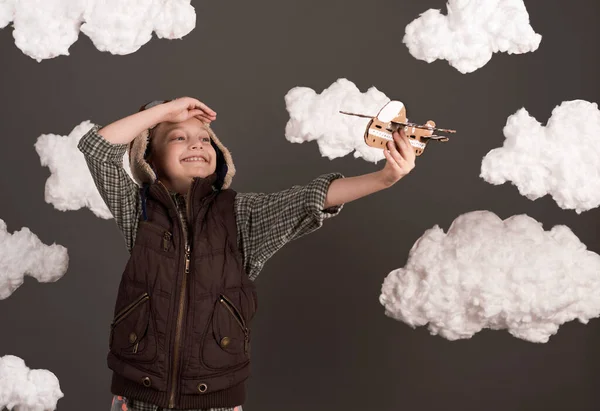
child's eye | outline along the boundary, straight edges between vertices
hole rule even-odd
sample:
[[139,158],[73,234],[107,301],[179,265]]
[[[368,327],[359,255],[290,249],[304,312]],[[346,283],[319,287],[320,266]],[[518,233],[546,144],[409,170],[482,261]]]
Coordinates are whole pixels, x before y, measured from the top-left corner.
[[186,139],[182,136],[177,136],[172,139],[173,140],[182,140]]
[[208,143],[210,142],[210,138],[208,137],[203,137],[202,140],[203,143]]

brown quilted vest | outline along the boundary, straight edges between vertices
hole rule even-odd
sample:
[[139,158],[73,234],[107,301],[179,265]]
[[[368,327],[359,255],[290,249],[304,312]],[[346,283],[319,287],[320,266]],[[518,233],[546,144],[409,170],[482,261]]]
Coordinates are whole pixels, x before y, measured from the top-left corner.
[[189,409],[237,406],[245,402],[245,381],[250,375],[250,323],[257,308],[257,298],[254,286],[245,273],[241,254],[237,246],[237,231],[234,210],[235,190],[217,190],[213,185],[217,177],[213,175],[204,179],[195,179],[189,191],[186,211],[190,229],[186,237],[175,203],[160,181],[150,185],[145,195],[145,216],[140,220],[135,243],[120,283],[113,321],[111,327],[108,365],[113,371],[111,393],[154,404],[166,408]]

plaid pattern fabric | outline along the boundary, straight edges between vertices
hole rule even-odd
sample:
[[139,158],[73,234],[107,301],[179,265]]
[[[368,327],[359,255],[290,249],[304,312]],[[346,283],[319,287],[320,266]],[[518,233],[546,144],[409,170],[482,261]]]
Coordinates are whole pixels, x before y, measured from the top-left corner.
[[141,204],[138,185],[131,179],[123,167],[123,158],[127,150],[127,145],[118,145],[110,143],[97,133],[101,126],[95,125],[79,140],[78,147],[83,154],[98,191],[114,217],[119,228],[126,241],[129,252],[134,244],[138,221],[141,213]]
[[[341,211],[343,205],[323,209],[326,196],[331,180],[344,177],[340,173],[332,173],[320,176],[305,186],[296,185],[286,190],[270,194],[258,193],[238,193],[235,198],[234,209],[237,225],[238,243],[246,272],[251,280],[255,280],[265,263],[273,254],[287,243],[312,232],[321,227],[325,219],[335,216]],[[141,204],[138,186],[129,176],[123,167],[123,157],[127,150],[127,145],[115,145],[108,142],[98,133],[100,125],[95,125],[79,141],[78,148],[83,153],[96,186],[103,199],[112,213],[130,251],[135,243],[135,237],[141,212]],[[160,411],[160,407],[116,396],[113,400],[113,411]],[[233,408],[221,408],[194,411],[242,411],[241,406]],[[182,196],[176,194],[175,199],[180,208],[185,202]]]
[[[138,401],[133,400],[129,400],[124,397],[120,396],[114,396],[112,402],[111,411],[179,411],[177,410],[166,409],[150,404],[145,403]],[[233,408],[214,408],[210,410],[197,410],[200,411],[243,411],[242,407],[241,405]]]
[[298,185],[283,191],[268,194],[260,193],[241,193],[236,196],[235,207],[239,247],[243,254],[245,270],[251,280],[255,280],[267,260],[277,251],[287,243],[312,232],[321,227],[325,219],[337,215],[343,206],[336,206],[323,210],[326,195],[330,184],[334,179],[344,177],[340,174],[332,173],[321,176],[304,186]]

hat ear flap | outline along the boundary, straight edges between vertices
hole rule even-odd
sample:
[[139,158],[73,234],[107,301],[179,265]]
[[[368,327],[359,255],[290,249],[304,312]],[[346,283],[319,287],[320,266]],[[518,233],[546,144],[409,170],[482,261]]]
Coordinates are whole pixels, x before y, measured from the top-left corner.
[[216,171],[217,180],[215,184],[220,190],[224,183],[224,181],[228,171],[228,167],[223,154],[220,148],[211,140],[211,144],[216,152],[216,168],[215,173]]
[[226,163],[224,161],[217,171],[217,186],[220,190],[221,189],[224,183],[225,177],[226,176],[228,171],[228,167]]
[[151,153],[151,132],[149,132],[147,138],[146,147],[143,155],[143,159],[146,160],[150,157]]

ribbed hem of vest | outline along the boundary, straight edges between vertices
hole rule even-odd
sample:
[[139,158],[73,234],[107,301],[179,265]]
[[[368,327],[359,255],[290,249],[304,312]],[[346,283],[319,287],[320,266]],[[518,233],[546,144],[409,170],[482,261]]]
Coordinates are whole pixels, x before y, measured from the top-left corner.
[[[228,389],[206,394],[190,395],[180,395],[175,398],[175,409],[198,409],[232,407],[244,404],[246,397],[246,390],[245,381]],[[168,393],[159,391],[145,387],[133,381],[127,379],[113,372],[111,388],[112,394],[140,401],[168,409],[169,403]]]

